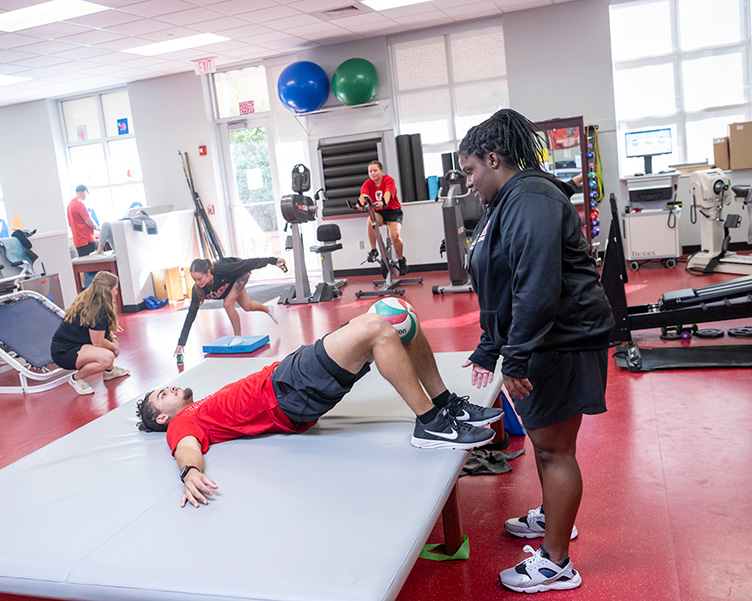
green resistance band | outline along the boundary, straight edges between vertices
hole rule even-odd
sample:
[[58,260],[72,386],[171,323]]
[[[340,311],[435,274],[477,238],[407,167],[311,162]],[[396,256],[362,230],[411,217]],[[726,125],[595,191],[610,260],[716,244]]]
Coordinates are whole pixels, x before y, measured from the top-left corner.
[[433,552],[433,550],[439,547],[443,547],[445,543],[433,544],[428,544],[423,547],[423,549],[419,555],[419,558],[436,561],[465,560],[469,559],[469,539],[466,534],[463,538],[463,542],[455,554],[449,555]]

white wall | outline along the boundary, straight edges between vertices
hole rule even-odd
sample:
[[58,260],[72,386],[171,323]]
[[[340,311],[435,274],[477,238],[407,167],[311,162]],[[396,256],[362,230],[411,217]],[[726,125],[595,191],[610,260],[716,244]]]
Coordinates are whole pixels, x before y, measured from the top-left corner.
[[[135,133],[142,170],[147,203],[151,205],[172,204],[175,209],[193,209],[193,202],[177,150],[188,153],[195,188],[205,207],[213,204],[217,210],[216,216],[210,218],[222,241],[227,245],[228,233],[226,226],[226,204],[221,194],[221,174],[216,167],[214,159],[218,154],[216,134],[210,108],[206,101],[201,78],[191,72],[139,81],[128,85],[129,99],[135,127]],[[207,156],[200,156],[198,148],[207,145]]]
[[607,237],[610,212],[608,197],[610,192],[620,193],[615,128],[615,116],[609,28],[609,3],[601,0],[578,0],[573,2],[509,13],[504,18],[504,34],[511,107],[535,121],[566,117],[583,116],[585,125],[598,125],[601,164],[603,169],[604,199],[599,208],[602,223],[601,234],[595,241],[604,243]]
[[0,172],[9,228],[12,217],[21,217],[25,229],[36,230],[41,233],[60,231],[68,228],[64,205],[75,195],[72,190],[69,197],[61,195],[61,189],[68,187],[64,153],[60,141],[61,131],[55,101],[43,100],[0,108],[0,165]]

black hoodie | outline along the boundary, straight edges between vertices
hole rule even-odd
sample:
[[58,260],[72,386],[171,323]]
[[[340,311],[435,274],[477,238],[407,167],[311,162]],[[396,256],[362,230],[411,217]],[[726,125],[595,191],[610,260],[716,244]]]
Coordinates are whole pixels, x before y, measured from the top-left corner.
[[502,373],[518,378],[528,378],[528,364],[533,353],[603,349],[608,346],[613,317],[581,226],[581,220],[570,200],[573,187],[543,172],[530,169],[514,174],[499,191],[475,229],[468,260],[473,287],[477,291],[480,309],[481,341],[469,359],[475,363],[493,372],[499,355],[503,356]]

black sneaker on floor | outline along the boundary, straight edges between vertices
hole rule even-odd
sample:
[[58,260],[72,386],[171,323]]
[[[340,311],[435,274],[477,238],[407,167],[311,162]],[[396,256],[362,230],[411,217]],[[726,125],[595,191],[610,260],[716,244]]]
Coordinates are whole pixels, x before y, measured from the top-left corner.
[[445,407],[449,413],[457,419],[457,421],[466,423],[473,426],[483,426],[497,421],[503,417],[503,410],[499,408],[485,408],[468,402],[468,396],[459,397],[452,392],[448,401]]
[[406,261],[407,260],[403,257],[402,259],[399,259],[398,264],[399,275],[402,276],[406,275],[408,272],[408,267]]
[[372,249],[369,253],[367,258],[367,262],[374,262],[378,261],[379,257],[379,253],[377,249]]
[[494,436],[493,430],[469,425],[458,421],[443,408],[432,421],[427,424],[423,424],[416,417],[416,423],[411,442],[413,446],[420,448],[445,448],[467,450],[475,448],[491,442]]

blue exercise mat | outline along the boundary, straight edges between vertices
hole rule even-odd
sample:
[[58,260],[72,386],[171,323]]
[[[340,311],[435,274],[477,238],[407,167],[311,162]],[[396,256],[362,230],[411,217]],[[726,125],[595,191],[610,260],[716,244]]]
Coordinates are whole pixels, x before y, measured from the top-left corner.
[[50,347],[53,336],[62,321],[61,317],[34,298],[26,298],[21,300],[0,305],[0,341],[12,349],[32,366],[36,368],[41,368],[52,362]]
[[235,336],[224,336],[208,344],[203,346],[203,353],[222,354],[249,353],[269,343],[269,335],[261,336],[244,336],[242,343],[235,345],[230,345]]

